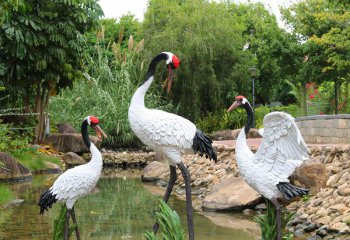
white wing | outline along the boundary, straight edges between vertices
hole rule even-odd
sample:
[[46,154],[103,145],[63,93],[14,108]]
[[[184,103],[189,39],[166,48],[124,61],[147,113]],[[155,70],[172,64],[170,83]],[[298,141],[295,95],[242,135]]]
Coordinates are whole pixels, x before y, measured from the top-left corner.
[[300,132],[294,121],[294,118],[289,114],[281,112],[273,112],[264,116],[264,130],[262,142],[253,159],[254,163],[270,173],[272,178],[278,181],[285,181],[304,160],[308,158],[309,152]]
[[152,144],[163,146],[169,146],[178,148],[183,149],[192,149],[193,139],[195,135],[196,127],[193,123],[186,119],[180,116],[170,113],[159,110],[151,109],[147,109],[147,114],[144,114],[142,123],[142,128],[143,134],[149,138],[152,142]]
[[82,165],[68,170],[58,177],[51,188],[52,193],[56,195],[57,200],[63,200],[65,201],[73,199],[77,199],[86,195],[94,188],[99,178],[99,174],[97,174],[90,169]]

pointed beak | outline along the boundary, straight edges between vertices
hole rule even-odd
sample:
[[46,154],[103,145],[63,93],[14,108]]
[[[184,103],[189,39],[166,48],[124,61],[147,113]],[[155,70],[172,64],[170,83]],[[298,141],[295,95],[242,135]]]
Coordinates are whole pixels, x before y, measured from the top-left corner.
[[168,70],[167,85],[167,93],[169,94],[171,90],[172,83],[172,79],[173,77],[174,71],[170,65],[168,65]]
[[226,110],[229,112],[242,105],[243,104],[239,101],[234,101],[233,104]]
[[96,126],[92,126],[92,127],[95,131],[99,139],[102,139],[102,137],[107,138],[107,136],[99,125],[94,125]]

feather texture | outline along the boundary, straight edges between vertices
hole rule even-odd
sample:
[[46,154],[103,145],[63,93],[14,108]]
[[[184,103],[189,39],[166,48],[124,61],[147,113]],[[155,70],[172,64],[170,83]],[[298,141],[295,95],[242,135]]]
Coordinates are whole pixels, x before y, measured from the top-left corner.
[[269,199],[282,195],[276,185],[282,182],[289,183],[288,177],[294,172],[295,168],[299,166],[308,156],[308,149],[292,117],[289,114],[281,112],[273,112],[266,115],[264,119],[264,130],[262,143],[255,154],[250,150],[247,144],[244,128],[241,130],[236,142],[236,156],[237,164],[241,173],[249,185],[265,197]]

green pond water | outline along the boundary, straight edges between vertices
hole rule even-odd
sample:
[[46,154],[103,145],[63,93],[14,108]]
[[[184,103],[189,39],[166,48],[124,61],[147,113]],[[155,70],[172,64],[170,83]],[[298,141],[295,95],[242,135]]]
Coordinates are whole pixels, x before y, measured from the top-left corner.
[[[163,192],[159,187],[141,182],[139,170],[107,170],[100,179],[94,191],[89,195],[79,200],[75,205],[75,209],[82,239],[96,239],[100,240],[129,239],[142,240],[144,233],[152,228],[160,199]],[[11,185],[12,189],[19,199],[25,200],[19,205],[0,210],[0,239],[18,240],[37,239],[52,239],[54,219],[58,216],[60,209],[59,203],[54,204],[52,208],[43,215],[39,215],[39,209],[37,203],[41,193],[50,187],[58,175],[36,175],[31,182]],[[252,221],[240,214],[230,214],[202,213],[196,210],[194,215],[195,237],[199,240],[249,240],[258,239],[258,230]],[[172,196],[169,201],[169,206],[178,212],[187,235],[186,209],[184,201]],[[71,239],[76,239],[73,233]]]

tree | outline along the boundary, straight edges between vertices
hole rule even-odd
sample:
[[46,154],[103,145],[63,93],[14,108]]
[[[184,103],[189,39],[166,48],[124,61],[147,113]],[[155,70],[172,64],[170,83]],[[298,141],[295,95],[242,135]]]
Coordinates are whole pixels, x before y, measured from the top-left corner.
[[[192,1],[176,0],[170,3],[164,0],[150,0],[143,25],[145,40],[146,57],[150,59],[157,53],[163,51],[171,51],[180,57],[180,67],[177,71],[177,80],[174,84],[172,97],[179,114],[193,121],[197,120],[205,113],[218,111],[226,107],[237,93],[245,94],[250,87],[250,78],[249,69],[251,65],[251,55],[243,50],[244,42],[241,34],[244,27],[239,22],[237,16],[230,14],[225,4],[211,1],[196,0]],[[162,79],[164,70],[155,79]]]
[[0,32],[0,65],[4,66],[3,70],[0,74],[1,81],[4,82],[11,96],[22,96],[24,105],[26,105],[28,110],[31,101],[35,100],[35,112],[39,114],[37,119],[38,123],[36,131],[36,140],[39,141],[44,137],[43,132],[45,124],[50,96],[55,94],[66,87],[71,87],[74,80],[82,77],[81,68],[81,63],[85,42],[83,37],[83,33],[90,29],[96,22],[103,13],[96,0],[60,0],[50,1],[46,0],[40,1],[34,0],[24,1],[24,7],[17,9],[11,7],[2,9],[6,14],[7,18],[4,18]]
[[283,10],[283,15],[290,27],[303,43],[303,52],[307,59],[299,74],[309,81],[316,81],[320,83],[326,81],[330,81],[334,82],[335,113],[338,114],[338,91],[340,84],[349,82],[350,67],[350,61],[349,57],[350,53],[350,25],[349,21],[350,15],[349,4],[345,1],[315,0],[310,0],[297,3],[288,8]]

